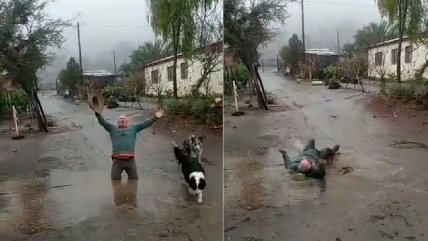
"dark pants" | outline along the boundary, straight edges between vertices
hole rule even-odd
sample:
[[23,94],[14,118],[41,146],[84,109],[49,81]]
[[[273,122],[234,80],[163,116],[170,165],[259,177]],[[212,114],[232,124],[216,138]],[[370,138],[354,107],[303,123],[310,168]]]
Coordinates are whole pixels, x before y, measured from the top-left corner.
[[113,161],[111,171],[111,179],[114,180],[121,180],[121,174],[124,170],[127,174],[129,179],[138,179],[138,174],[135,159],[126,160],[122,160],[114,159],[113,157]]

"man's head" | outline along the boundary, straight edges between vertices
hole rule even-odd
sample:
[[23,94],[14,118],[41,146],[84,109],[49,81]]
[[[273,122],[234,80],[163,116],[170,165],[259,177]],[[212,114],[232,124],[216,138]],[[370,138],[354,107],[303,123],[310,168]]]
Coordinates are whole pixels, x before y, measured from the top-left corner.
[[120,116],[117,122],[119,128],[127,128],[129,124],[129,120],[128,117],[124,116]]
[[307,159],[305,159],[301,161],[299,165],[299,167],[300,171],[305,172],[309,171],[309,170],[311,166],[311,162]]

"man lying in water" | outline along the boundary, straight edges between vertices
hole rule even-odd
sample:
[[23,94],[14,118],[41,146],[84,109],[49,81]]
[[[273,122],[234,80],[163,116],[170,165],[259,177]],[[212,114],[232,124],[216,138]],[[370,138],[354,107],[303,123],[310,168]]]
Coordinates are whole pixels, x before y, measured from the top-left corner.
[[310,177],[318,179],[323,179],[325,175],[325,168],[326,164],[331,162],[333,158],[338,151],[340,147],[339,145],[335,145],[332,149],[328,148],[325,148],[321,150],[317,150],[315,147],[315,143],[314,139],[311,139],[304,148],[302,153],[292,161],[285,150],[279,150],[282,154],[285,168],[286,168],[294,172],[301,173],[305,174],[306,177]]

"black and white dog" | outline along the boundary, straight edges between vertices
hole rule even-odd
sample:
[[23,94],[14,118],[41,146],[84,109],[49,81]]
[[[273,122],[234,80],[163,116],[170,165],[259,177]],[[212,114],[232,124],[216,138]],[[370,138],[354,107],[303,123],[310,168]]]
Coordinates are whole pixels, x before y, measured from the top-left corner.
[[200,164],[202,159],[203,145],[203,141],[205,138],[205,136],[201,136],[197,138],[193,135],[192,134],[189,138],[183,141],[183,148],[186,154],[193,158],[196,158]]
[[189,192],[197,197],[198,203],[202,203],[202,192],[205,188],[206,184],[205,179],[205,172],[201,164],[197,158],[191,156],[186,154],[185,150],[181,149],[176,145],[174,145],[174,152],[175,156],[182,167],[182,172],[185,180],[189,187]]

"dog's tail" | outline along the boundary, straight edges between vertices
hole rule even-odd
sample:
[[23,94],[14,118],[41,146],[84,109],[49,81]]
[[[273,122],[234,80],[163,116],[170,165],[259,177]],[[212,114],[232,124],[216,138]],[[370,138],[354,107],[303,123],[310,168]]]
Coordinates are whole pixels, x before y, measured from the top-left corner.
[[180,165],[186,158],[186,156],[184,155],[182,150],[177,146],[174,147],[174,152],[175,156],[179,163]]

